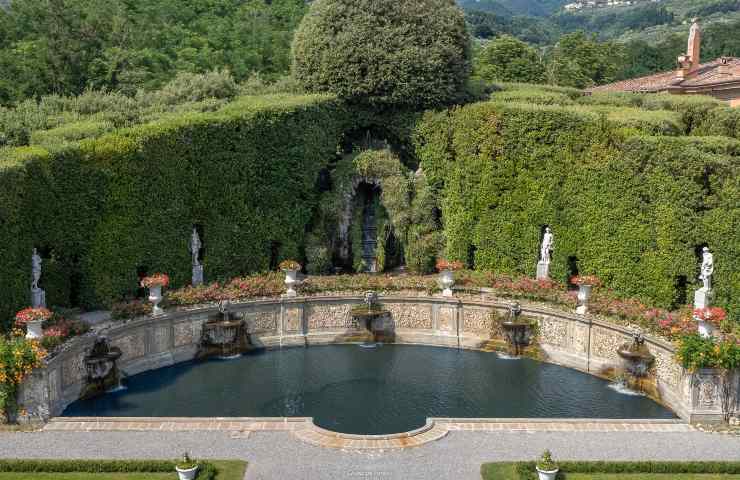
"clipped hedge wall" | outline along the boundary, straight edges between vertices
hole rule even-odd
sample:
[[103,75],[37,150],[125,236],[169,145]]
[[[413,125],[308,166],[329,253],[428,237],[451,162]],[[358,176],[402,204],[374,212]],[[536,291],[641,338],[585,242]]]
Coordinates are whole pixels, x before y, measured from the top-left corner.
[[[67,473],[117,474],[126,473],[170,473],[174,475],[176,462],[164,460],[0,460],[0,472],[27,473],[46,473],[50,474]],[[200,467],[197,475],[196,480],[214,480],[218,474],[218,470],[214,464],[207,462],[199,462]]]
[[439,190],[447,257],[468,262],[477,269],[488,269],[503,273],[535,274],[542,226],[551,225],[557,238],[550,274],[560,281],[577,272],[599,275],[607,285],[626,297],[638,297],[665,308],[692,301],[699,261],[696,249],[707,242],[715,253],[717,303],[729,308],[736,319],[740,294],[740,270],[737,259],[740,248],[740,224],[738,166],[740,159],[740,142],[729,138],[626,135],[622,124],[567,107],[537,106],[491,102],[471,105],[448,112],[427,113],[417,128],[416,143],[421,165],[431,184]]
[[[557,479],[567,479],[569,474],[690,474],[702,474],[735,475],[740,474],[740,462],[661,462],[657,461],[627,462],[609,462],[599,461],[595,462],[579,461],[557,462],[560,469]],[[536,472],[536,462],[518,462],[515,466],[516,477],[520,480],[535,480],[539,477]],[[482,469],[482,474],[486,474],[485,464]]]
[[29,303],[30,257],[33,246],[39,246],[45,261],[42,282],[50,305],[80,304],[89,307],[101,306],[137,290],[138,272],[168,271],[176,287],[188,283],[191,275],[188,242],[193,223],[203,227],[205,278],[225,278],[268,269],[279,259],[299,256],[306,227],[318,199],[315,184],[320,170],[335,157],[341,137],[352,121],[342,105],[328,96],[277,96],[269,97],[244,97],[213,113],[191,113],[116,132],[51,153],[37,147],[6,151],[0,162],[0,259],[0,324],[7,324],[15,311]]

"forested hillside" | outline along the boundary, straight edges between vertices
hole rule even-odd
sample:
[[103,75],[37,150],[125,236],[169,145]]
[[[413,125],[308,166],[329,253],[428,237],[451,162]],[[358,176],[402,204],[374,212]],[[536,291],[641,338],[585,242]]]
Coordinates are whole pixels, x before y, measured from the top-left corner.
[[242,80],[257,72],[264,78],[276,78],[288,72],[290,48],[293,32],[308,8],[303,0],[274,0],[270,2],[259,0],[189,0],[153,0],[144,2],[121,0],[25,0],[16,2],[7,10],[0,9],[0,105],[50,93],[78,94],[89,88],[116,90],[131,94],[141,88],[148,89],[158,88],[182,71],[195,73],[227,68],[237,80]]

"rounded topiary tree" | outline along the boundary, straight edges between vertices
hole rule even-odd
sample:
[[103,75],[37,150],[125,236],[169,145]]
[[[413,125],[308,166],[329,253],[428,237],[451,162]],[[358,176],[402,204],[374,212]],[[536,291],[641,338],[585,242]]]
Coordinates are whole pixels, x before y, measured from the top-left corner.
[[296,32],[293,44],[293,75],[310,92],[332,92],[341,98],[363,103],[400,105],[419,107],[448,103],[458,98],[470,73],[470,44],[463,13],[452,0],[316,0]]

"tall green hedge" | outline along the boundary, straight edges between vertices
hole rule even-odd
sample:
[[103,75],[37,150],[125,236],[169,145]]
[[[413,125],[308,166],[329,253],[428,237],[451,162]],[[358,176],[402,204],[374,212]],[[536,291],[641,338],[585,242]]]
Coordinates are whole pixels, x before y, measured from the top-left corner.
[[329,97],[313,96],[244,97],[215,112],[187,114],[109,134],[51,153],[36,147],[6,152],[0,164],[0,279],[0,321],[7,324],[15,310],[27,305],[30,280],[30,257],[33,246],[39,246],[45,261],[42,287],[46,290],[48,303],[55,305],[79,304],[90,307],[103,305],[137,290],[137,272],[167,271],[176,286],[190,282],[189,236],[194,223],[203,226],[205,275],[212,280],[270,268],[277,259],[299,256],[306,225],[318,200],[315,184],[319,171],[332,160],[350,119],[342,105]]
[[[450,112],[428,113],[418,125],[416,136],[417,151],[424,171],[440,195],[447,256],[471,263],[475,268],[534,275],[542,226],[549,224],[557,235],[551,274],[560,280],[576,272],[596,274],[619,293],[666,306],[691,301],[698,271],[697,248],[707,242],[715,253],[717,300],[737,315],[740,292],[740,222],[738,170],[740,159],[740,142],[725,137],[628,136],[621,123],[566,107],[520,105],[493,102],[470,105]],[[684,282],[688,299],[682,296]]]

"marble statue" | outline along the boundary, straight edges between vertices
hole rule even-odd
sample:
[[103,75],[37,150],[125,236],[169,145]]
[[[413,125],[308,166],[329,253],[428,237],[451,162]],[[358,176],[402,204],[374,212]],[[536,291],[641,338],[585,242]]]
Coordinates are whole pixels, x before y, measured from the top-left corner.
[[701,271],[699,279],[703,281],[703,288],[707,291],[711,291],[711,281],[713,274],[714,269],[713,256],[708,247],[703,247],[703,255],[701,267]]
[[32,272],[31,295],[31,305],[33,308],[46,307],[45,296],[45,291],[39,287],[39,283],[42,273],[42,259],[35,247],[32,254]]
[[202,246],[202,243],[196,228],[194,227],[192,232],[190,245],[190,249],[192,257],[192,266],[199,266],[200,264],[199,257],[199,253]]
[[540,259],[537,265],[537,271],[536,278],[539,280],[545,280],[549,279],[549,267],[551,259],[551,252],[554,246],[554,235],[549,227],[546,227],[542,240],[540,252]]
[[545,230],[545,233],[542,240],[541,249],[541,261],[546,263],[550,263],[551,259],[551,251],[553,250],[554,242],[554,236],[550,228],[548,226]]
[[193,227],[189,248],[191,253],[192,263],[192,286],[198,286],[204,284],[204,270],[199,257],[199,254],[202,247],[202,243],[196,228]]
[[38,282],[39,283],[42,271],[42,259],[38,253],[36,248],[34,247],[32,257],[32,284],[31,286],[32,290],[38,290],[39,288]]
[[[705,309],[710,307],[713,299],[712,284],[711,280],[714,272],[714,265],[713,256],[708,247],[704,247],[702,251],[703,254],[699,278],[703,283],[702,287],[695,291],[694,300],[694,309]],[[711,337],[713,333],[713,329],[710,323],[703,321],[700,317],[695,317],[698,323],[698,330],[701,336],[706,337]]]

